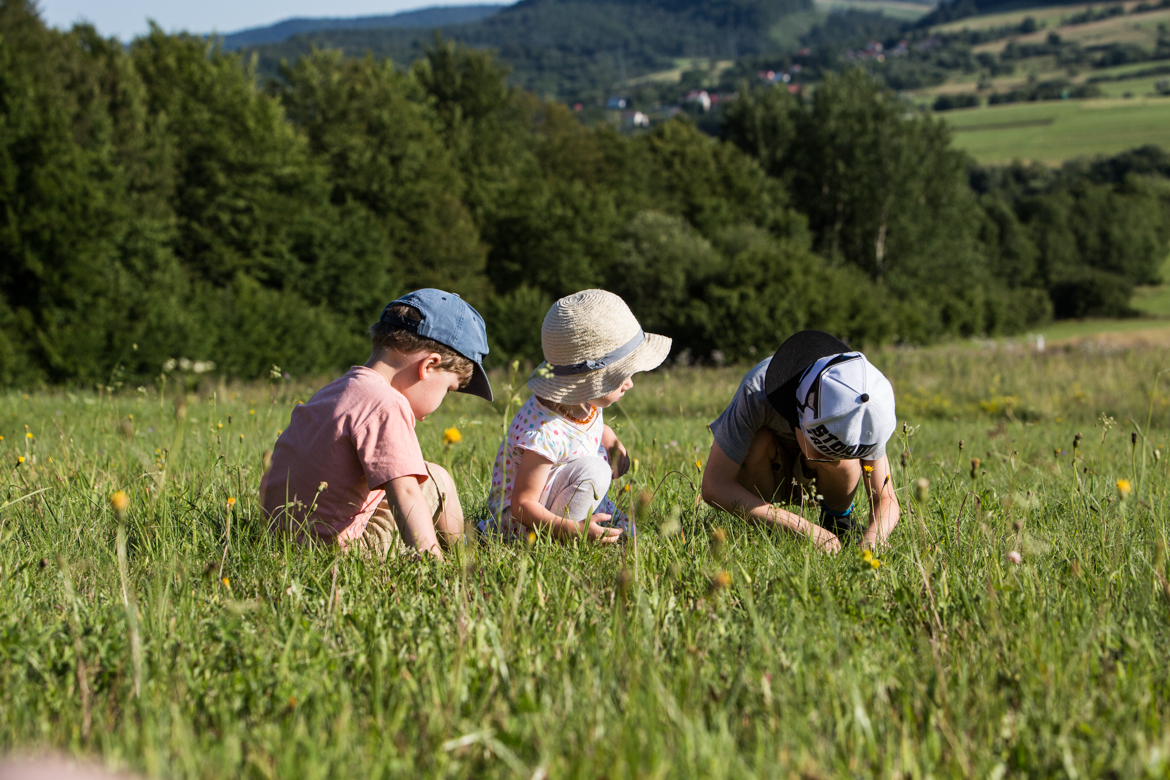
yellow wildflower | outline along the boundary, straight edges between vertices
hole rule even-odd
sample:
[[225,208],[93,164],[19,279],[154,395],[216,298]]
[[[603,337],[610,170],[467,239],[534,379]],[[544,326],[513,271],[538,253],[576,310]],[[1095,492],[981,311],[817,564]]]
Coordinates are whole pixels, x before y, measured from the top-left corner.
[[234,507],[236,503],[236,498],[229,496],[226,501],[227,507],[230,509]]
[[731,585],[732,581],[731,575],[726,571],[720,571],[711,579],[711,591],[717,591],[728,587]]
[[874,569],[880,568],[883,564],[883,562],[876,558],[871,558],[868,562],[870,566]]
[[864,465],[863,468],[864,472],[868,475],[873,473],[874,469],[875,468],[871,465]]
[[230,582],[229,578],[225,577],[221,579],[221,581],[224,586],[230,590]]
[[110,499],[111,506],[115,513],[120,517],[125,513],[129,506],[130,502],[127,494],[123,491],[119,490],[112,495]]
[[701,461],[697,460],[694,463],[694,464],[697,470],[701,472],[702,470],[702,465]]
[[250,416],[251,415],[255,415],[255,410],[253,409],[249,411]]
[[1117,490],[1121,498],[1124,499],[1132,492],[1132,486],[1128,479],[1119,479],[1116,483]]
[[221,423],[217,423],[217,430],[223,428],[223,424]]
[[23,464],[26,460],[24,456],[18,456],[17,459],[17,464]]
[[868,562],[872,560],[873,558],[872,552],[867,549],[861,551],[861,556],[862,560]]
[[33,439],[34,437],[34,435],[30,432],[26,432],[26,438],[29,439]]
[[443,439],[444,444],[448,446],[460,442],[462,438],[461,432],[456,427],[452,427],[444,430]]

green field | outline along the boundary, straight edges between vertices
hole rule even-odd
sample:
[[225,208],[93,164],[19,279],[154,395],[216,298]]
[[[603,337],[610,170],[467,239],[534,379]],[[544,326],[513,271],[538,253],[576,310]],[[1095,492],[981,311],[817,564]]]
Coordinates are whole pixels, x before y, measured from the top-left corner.
[[1131,99],[1038,102],[952,111],[940,114],[954,129],[954,143],[984,163],[1004,163],[1017,159],[1056,164],[1073,157],[1115,153],[1146,144],[1170,145],[1170,98],[1135,98]]
[[[1059,27],[1066,19],[1090,9],[1098,9],[1114,3],[1075,3],[1064,5],[1029,7],[1008,11],[965,18],[932,27],[932,31],[941,32],[955,32],[966,29],[971,30],[979,30],[1018,25],[1030,16],[1040,25],[1047,28]],[[1127,11],[1139,4],[1132,0],[1124,3]]]
[[850,10],[879,11],[884,15],[892,18],[908,21],[915,21],[930,11],[933,6],[928,4],[909,2],[898,0],[814,0],[817,8],[826,11]]
[[[636,468],[617,485],[619,501],[647,493],[637,544],[607,549],[546,543],[515,548],[474,538],[439,565],[299,548],[268,537],[254,497],[263,454],[311,386],[283,384],[115,395],[50,391],[0,395],[0,457],[6,465],[0,519],[0,751],[58,751],[157,777],[703,777],[1166,777],[1170,769],[1170,590],[1167,561],[1170,401],[1166,347],[1052,347],[1040,356],[1020,344],[971,343],[876,352],[871,356],[895,381],[902,427],[889,447],[904,518],[875,565],[851,550],[834,557],[695,505],[696,483],[711,439],[704,427],[731,395],[743,369],[671,370],[644,377],[608,419],[630,447]],[[456,396],[418,428],[424,451],[454,472],[471,514],[481,511],[505,408]],[[131,499],[121,525],[108,501],[120,489]],[[460,443],[440,444],[446,427],[461,429]]]
[[[911,97],[917,104],[928,108],[939,95],[974,94],[985,103],[992,94],[1026,89],[1037,81],[1064,80],[1074,85],[1093,81],[1103,98],[1080,101],[1015,104],[941,113],[956,130],[956,142],[982,162],[1001,163],[1017,159],[1056,164],[1073,157],[1111,154],[1143,144],[1170,145],[1170,101],[1158,96],[1158,83],[1170,80],[1169,74],[1136,75],[1163,66],[1165,61],[1153,60],[1105,68],[1066,67],[1051,53],[1013,61],[1014,73],[991,76],[988,71],[953,74],[940,84],[910,92]],[[1100,3],[1028,8],[962,19],[933,28],[941,33],[1017,26],[1030,16],[1040,27],[1034,33],[1012,36],[974,46],[973,52],[998,54],[1011,41],[1027,44],[1043,43],[1054,32],[1062,41],[1078,45],[1089,51],[1112,45],[1138,46],[1152,55],[1170,19],[1170,9],[1136,10],[1138,2],[1125,2],[1126,14],[1075,25],[1068,21],[1087,10],[1103,8]],[[1121,78],[1116,81],[1094,81],[1098,77]]]

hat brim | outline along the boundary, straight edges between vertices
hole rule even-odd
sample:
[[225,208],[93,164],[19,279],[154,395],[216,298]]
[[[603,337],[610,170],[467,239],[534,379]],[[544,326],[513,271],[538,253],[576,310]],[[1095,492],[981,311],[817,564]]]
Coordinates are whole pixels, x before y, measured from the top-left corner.
[[487,375],[481,364],[471,360],[473,367],[473,374],[466,387],[460,388],[458,392],[474,395],[482,398],[489,402],[493,402],[493,392]]
[[636,373],[652,370],[660,365],[669,353],[672,342],[670,338],[648,332],[644,341],[630,354],[609,366],[585,373],[565,376],[545,375],[546,363],[542,363],[533,373],[527,383],[527,387],[540,398],[558,403],[577,404],[603,397],[617,389],[629,377]]
[[773,356],[765,377],[765,393],[770,403],[794,429],[799,427],[799,414],[797,406],[797,391],[801,375],[818,360],[827,356],[851,351],[850,347],[842,341],[828,333],[817,330],[805,330],[792,335],[780,347]]

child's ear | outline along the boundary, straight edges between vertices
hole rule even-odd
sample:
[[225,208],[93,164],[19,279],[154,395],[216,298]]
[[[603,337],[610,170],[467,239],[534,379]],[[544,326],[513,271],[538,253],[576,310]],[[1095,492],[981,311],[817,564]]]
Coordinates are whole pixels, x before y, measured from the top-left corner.
[[421,380],[425,379],[427,374],[432,371],[438,370],[443,358],[437,353],[429,353],[418,362],[419,378]]

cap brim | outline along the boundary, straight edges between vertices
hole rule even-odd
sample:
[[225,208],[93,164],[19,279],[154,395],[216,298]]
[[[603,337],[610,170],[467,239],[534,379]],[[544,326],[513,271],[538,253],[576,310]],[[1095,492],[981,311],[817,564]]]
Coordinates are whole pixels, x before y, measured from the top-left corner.
[[799,415],[797,407],[797,389],[802,373],[820,359],[827,356],[851,351],[850,347],[842,341],[828,333],[817,330],[805,330],[792,335],[780,347],[773,356],[765,377],[765,392],[769,401],[793,428],[799,427]]
[[493,402],[493,392],[486,373],[481,364],[472,361],[473,367],[473,374],[467,385],[459,390],[459,392],[475,395],[484,399],[489,402]]
[[672,344],[670,337],[647,333],[644,341],[630,354],[613,364],[587,373],[565,376],[546,376],[541,373],[542,364],[531,376],[527,384],[528,388],[539,397],[551,401],[568,404],[582,403],[602,397],[617,389],[625,379],[637,373],[652,370],[660,365],[668,355]]

